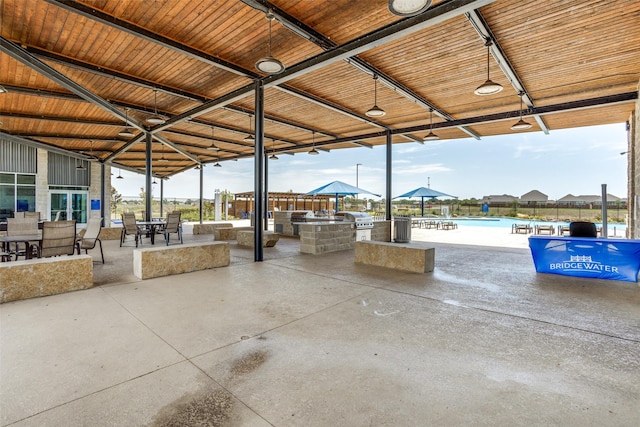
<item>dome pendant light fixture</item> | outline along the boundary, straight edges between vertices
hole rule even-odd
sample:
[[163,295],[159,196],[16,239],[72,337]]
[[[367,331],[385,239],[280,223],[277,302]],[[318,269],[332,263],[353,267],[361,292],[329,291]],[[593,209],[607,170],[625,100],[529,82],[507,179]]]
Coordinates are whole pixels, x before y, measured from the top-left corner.
[[216,161],[214,165],[212,166],[215,167],[222,167],[217,158],[216,157]]
[[270,160],[276,160],[280,159],[276,156],[274,149],[274,144],[275,140],[272,140],[272,153],[269,157]]
[[242,140],[245,142],[255,142],[255,139],[252,133],[250,132],[252,131],[251,124],[251,116],[249,113],[249,134]]
[[121,131],[120,131],[118,135],[122,137],[125,137],[130,138],[134,136],[134,134],[130,128],[128,126],[128,114],[129,108],[125,106],[125,128]]
[[257,61],[255,65],[256,69],[267,74],[272,75],[281,73],[285,70],[285,66],[278,60],[272,56],[271,48],[272,40],[272,22],[276,17],[269,11],[266,15],[266,17],[269,22],[269,31],[268,52],[267,56]]
[[121,169],[119,169],[119,173],[117,177],[115,178],[118,179],[124,179],[124,178],[121,174]]
[[520,95],[520,118],[518,122],[511,126],[511,130],[524,130],[528,129],[532,127],[532,124],[529,123],[523,120],[523,97],[524,93],[522,92],[518,95]]
[[315,132],[312,132],[312,149],[307,153],[310,155],[318,155],[319,153],[320,152],[315,149]]
[[396,15],[405,17],[417,15],[427,10],[433,1],[430,0],[389,0],[388,7],[390,12]]
[[427,135],[423,137],[423,141],[428,141],[439,140],[439,137],[435,134],[433,132],[433,125],[432,118],[433,110],[434,109],[430,108],[430,130],[428,134]]
[[212,142],[212,143],[210,147],[208,147],[208,150],[217,151],[219,151],[219,147],[216,146],[215,141],[214,130],[214,126],[211,127],[212,133],[212,138],[211,136]]
[[158,162],[163,163],[167,163],[168,161],[169,160],[165,158],[165,154],[164,145],[162,147],[162,155]]
[[377,83],[378,77],[375,73],[373,76],[374,84],[374,106],[365,113],[367,116],[372,117],[381,117],[383,116],[387,113],[379,107],[377,105]]
[[490,79],[490,46],[492,45],[492,41],[490,39],[486,39],[485,45],[487,48],[487,80],[481,85],[475,89],[474,93],[477,95],[483,96],[495,94],[502,91],[503,87],[498,83],[494,82]]
[[146,119],[148,123],[156,125],[163,124],[165,123],[165,119],[158,115],[157,110],[157,89],[154,89],[154,115]]

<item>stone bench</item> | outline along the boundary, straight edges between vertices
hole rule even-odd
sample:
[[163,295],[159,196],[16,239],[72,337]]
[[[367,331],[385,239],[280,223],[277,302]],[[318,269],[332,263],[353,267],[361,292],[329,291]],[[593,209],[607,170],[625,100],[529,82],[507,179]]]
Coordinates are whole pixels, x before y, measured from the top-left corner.
[[5,262],[0,263],[0,303],[50,295],[89,288],[93,287],[93,264],[91,255],[74,255]]
[[[255,247],[254,234],[255,234],[253,230],[249,231],[242,230],[237,232],[237,242],[239,246]],[[264,231],[263,238],[263,247],[271,247],[275,246],[280,237],[279,234],[274,233],[270,231]]]
[[193,235],[206,234],[214,234],[216,228],[224,228],[233,227],[233,223],[217,223],[199,224],[193,224]]
[[378,266],[409,272],[421,273],[430,272],[434,270],[435,249],[411,244],[400,244],[387,242],[371,241],[357,241],[355,244],[355,262],[363,264]]
[[253,231],[253,227],[248,226],[246,227],[221,227],[214,229],[214,240],[218,241],[223,240],[221,241],[232,240],[237,240],[237,233],[240,231]]
[[226,266],[230,265],[230,251],[228,242],[206,242],[167,246],[138,248],[133,251],[133,265],[134,275],[141,279],[146,279]]

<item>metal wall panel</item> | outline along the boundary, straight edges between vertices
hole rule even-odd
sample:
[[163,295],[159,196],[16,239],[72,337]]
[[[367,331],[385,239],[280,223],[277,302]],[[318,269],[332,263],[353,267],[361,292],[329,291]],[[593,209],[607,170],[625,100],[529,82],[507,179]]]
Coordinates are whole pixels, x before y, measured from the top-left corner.
[[29,146],[2,139],[0,142],[0,171],[7,172],[35,174],[37,171],[37,149]]
[[[48,152],[48,184],[51,186],[84,186],[88,187],[90,184],[90,162],[55,153]],[[78,169],[79,164],[84,166],[83,170]]]

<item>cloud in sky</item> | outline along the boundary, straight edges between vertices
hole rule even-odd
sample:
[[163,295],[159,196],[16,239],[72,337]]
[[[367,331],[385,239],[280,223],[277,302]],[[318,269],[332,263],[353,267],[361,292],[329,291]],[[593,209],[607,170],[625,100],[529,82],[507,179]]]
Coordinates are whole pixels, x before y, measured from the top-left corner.
[[[541,132],[530,132],[475,139],[442,140],[435,144],[406,143],[394,145],[392,156],[392,196],[429,183],[434,189],[463,198],[480,198],[484,195],[505,193],[519,196],[533,189],[541,191],[554,200],[568,194],[600,194],[600,184],[606,183],[610,193],[620,197],[627,197],[627,157],[619,154],[627,150],[627,138],[624,123],[575,129],[552,131],[548,136]],[[337,179],[355,186],[357,177],[359,186],[375,193],[385,194],[386,149],[383,145],[372,148],[360,148],[333,150],[313,157],[301,152],[294,156],[284,155],[269,163],[269,191],[282,191],[305,192]],[[228,190],[234,193],[253,190],[253,159],[242,159],[236,162],[222,162],[223,168],[214,168],[210,165],[204,168],[204,194],[206,198],[213,197],[214,189]],[[198,198],[199,172],[192,170],[171,178],[165,185],[164,196],[171,198]],[[118,192],[126,196],[137,196],[144,183],[144,176],[122,171],[125,180],[112,180]],[[356,163],[362,163],[356,178]],[[159,196],[159,188],[153,194]]]

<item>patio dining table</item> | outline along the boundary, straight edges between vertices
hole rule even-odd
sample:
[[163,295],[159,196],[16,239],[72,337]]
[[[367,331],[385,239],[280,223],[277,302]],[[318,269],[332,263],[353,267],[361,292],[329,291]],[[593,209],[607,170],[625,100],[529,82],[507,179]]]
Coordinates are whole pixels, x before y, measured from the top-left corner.
[[42,240],[42,236],[41,232],[36,234],[12,235],[0,236],[0,242],[5,249],[9,247],[12,242],[16,245],[16,250],[15,259],[18,259],[19,248],[20,244],[24,243],[25,247],[25,258],[30,260],[31,256],[29,249],[29,242],[38,242],[39,245]]
[[155,244],[155,235],[158,230],[158,227],[162,227],[166,226],[166,221],[163,219],[155,219],[151,221],[136,221],[136,225],[146,227],[148,231],[151,243],[151,244]]

